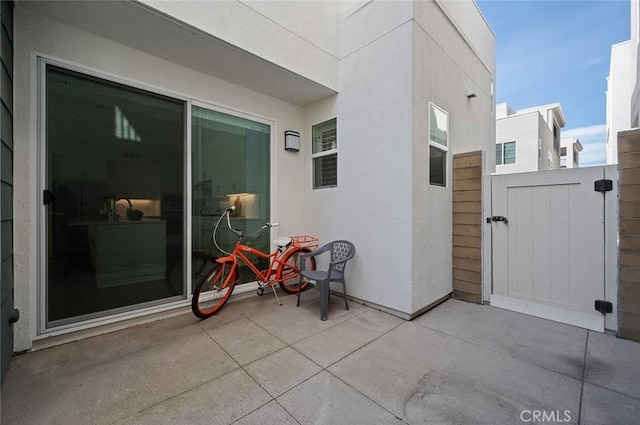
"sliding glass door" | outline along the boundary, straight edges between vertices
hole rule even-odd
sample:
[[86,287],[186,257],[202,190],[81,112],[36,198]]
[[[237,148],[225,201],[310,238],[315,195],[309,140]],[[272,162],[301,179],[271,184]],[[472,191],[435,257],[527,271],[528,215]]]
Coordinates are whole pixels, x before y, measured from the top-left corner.
[[[237,206],[231,224],[250,234],[270,219],[270,159],[271,125],[203,107],[190,106],[190,102],[42,61],[41,65],[43,184],[43,281],[38,295],[44,331],[125,312],[188,299],[203,269],[203,257],[211,268],[216,259],[232,249],[236,238],[223,226],[218,234],[219,250],[212,244],[212,224],[229,205]],[[264,231],[246,242],[264,252],[270,249],[270,232]],[[188,222],[186,218],[189,204],[191,209],[191,241],[186,233]],[[185,154],[191,145],[191,169]],[[192,186],[185,192],[188,172],[191,178]],[[249,282],[253,277],[242,272],[241,279]],[[191,268],[191,279],[185,279]],[[191,120],[191,132],[186,131]]]
[[184,255],[184,193],[186,126],[186,102],[48,64],[44,68],[44,136],[46,153],[44,202],[46,242],[46,279],[42,302],[48,328],[185,298],[184,282],[170,282],[167,276],[172,265],[181,263]]
[[[192,244],[194,253],[203,253],[211,259],[227,254],[218,250],[212,243],[212,226],[228,206],[235,205],[236,209],[231,218],[232,227],[241,229],[246,233],[254,232],[270,219],[270,125],[200,107],[194,106],[192,110]],[[231,251],[236,240],[224,221],[217,234],[217,241],[222,251]],[[265,230],[244,242],[264,252],[270,249],[270,233]],[[244,282],[254,280],[253,275],[243,272],[241,267],[241,278]],[[198,271],[197,258],[194,256],[193,270]]]

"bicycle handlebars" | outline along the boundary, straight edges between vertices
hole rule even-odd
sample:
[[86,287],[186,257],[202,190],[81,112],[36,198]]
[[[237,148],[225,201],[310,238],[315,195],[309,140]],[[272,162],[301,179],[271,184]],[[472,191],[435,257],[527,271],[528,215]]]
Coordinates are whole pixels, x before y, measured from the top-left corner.
[[[212,235],[212,239],[217,249],[226,254],[231,255],[231,253],[229,253],[220,248],[217,243],[215,237],[218,226],[221,220],[226,216],[227,220],[227,225],[230,231],[233,232],[240,240],[246,236],[241,229],[234,229],[231,225],[230,218],[230,214],[237,208],[233,206],[228,207],[225,211],[220,217],[217,221],[214,227]],[[256,234],[266,228],[277,227],[281,224],[279,222],[271,223],[268,222],[255,232],[252,234]]]

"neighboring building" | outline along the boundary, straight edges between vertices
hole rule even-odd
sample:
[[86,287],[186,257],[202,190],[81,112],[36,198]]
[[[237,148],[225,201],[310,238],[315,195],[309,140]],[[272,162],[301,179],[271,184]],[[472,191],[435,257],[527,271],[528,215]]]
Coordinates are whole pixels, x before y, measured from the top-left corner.
[[561,106],[557,103],[519,110],[514,110],[505,103],[496,105],[496,143],[495,147],[496,165],[496,174],[502,174],[548,170],[560,168],[560,148],[561,130],[565,125],[565,119]]
[[607,138],[606,142],[607,164],[618,164],[618,146],[617,138],[618,132],[640,127],[640,72],[637,72],[640,68],[640,3],[636,0],[632,0],[630,4],[631,10],[631,36],[630,40],[613,45],[611,50],[610,73],[607,78],[606,119]]
[[632,67],[631,78],[633,86],[633,93],[631,99],[631,116],[630,120],[631,128],[636,128],[640,127],[640,2],[636,0],[631,0],[631,7],[631,65]]
[[607,77],[606,108],[606,144],[607,164],[617,164],[618,153],[617,146],[617,135],[619,131],[630,129],[631,103],[631,98],[633,91],[634,82],[632,79],[633,69],[631,65],[632,55],[632,45],[631,41],[626,41],[612,46],[609,77]]
[[579,140],[575,138],[571,137],[562,137],[561,140],[561,149],[560,164],[560,168],[579,168],[579,155],[583,148]]
[[[188,308],[192,283],[180,259],[191,258],[191,250],[208,248],[211,219],[229,204],[242,205],[241,214],[233,219],[236,226],[251,232],[268,220],[283,224],[256,243],[263,251],[272,249],[269,241],[281,235],[312,234],[324,242],[343,238],[353,241],[359,251],[349,271],[349,295],[401,317],[412,318],[452,293],[453,154],[482,151],[484,173],[493,173],[495,128],[492,82],[495,74],[495,38],[475,3],[437,0],[345,2],[194,2],[141,0],[112,2],[80,1],[14,2],[13,73],[2,73],[2,86],[13,84],[13,156],[3,158],[2,167],[13,159],[14,265],[1,274],[15,276],[15,305],[22,314],[15,326],[15,350],[28,350],[36,341],[59,335],[78,339],[78,331]],[[130,204],[151,221],[111,223],[112,207],[123,217]],[[300,152],[284,150],[285,131],[300,132]],[[558,133],[564,123],[559,107],[548,111]],[[2,137],[10,128],[3,117]]]

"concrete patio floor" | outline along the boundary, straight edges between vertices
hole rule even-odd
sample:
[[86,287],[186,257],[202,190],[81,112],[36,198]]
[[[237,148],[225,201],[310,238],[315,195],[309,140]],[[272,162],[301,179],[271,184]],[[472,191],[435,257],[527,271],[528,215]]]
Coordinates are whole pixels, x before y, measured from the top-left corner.
[[492,424],[559,423],[606,425],[640,424],[640,344],[610,336],[499,309],[450,300],[410,323],[353,302],[347,312],[341,298],[332,297],[328,321],[320,321],[317,290],[303,294],[301,307],[296,309],[294,296],[282,296],[283,307],[277,306],[272,296],[246,296],[230,302],[218,315],[199,321],[190,312],[143,325],[15,357],[2,388],[1,425],[30,424],[98,425],[103,424],[275,424]]

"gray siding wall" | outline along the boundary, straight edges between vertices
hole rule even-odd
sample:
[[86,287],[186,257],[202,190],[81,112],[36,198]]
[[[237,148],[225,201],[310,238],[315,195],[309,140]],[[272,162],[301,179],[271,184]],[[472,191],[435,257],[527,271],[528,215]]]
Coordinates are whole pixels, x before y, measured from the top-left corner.
[[0,310],[1,364],[1,377],[3,381],[10,360],[13,354],[13,332],[12,327],[9,323],[9,316],[13,311],[13,289],[14,285],[13,262],[13,2],[2,1],[0,11],[1,22],[0,29],[0,286],[1,306]]

